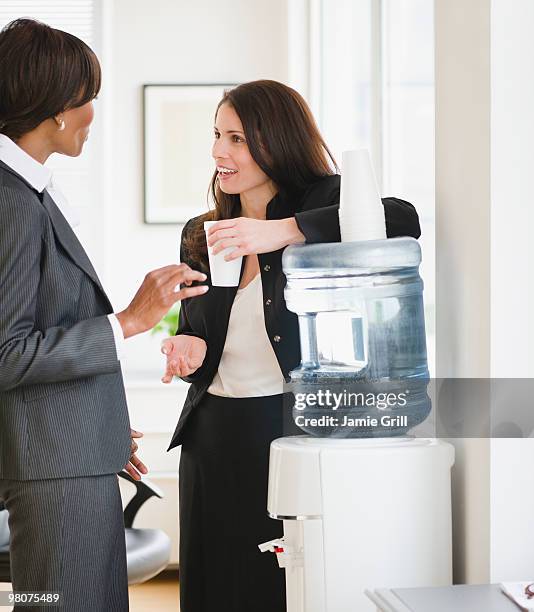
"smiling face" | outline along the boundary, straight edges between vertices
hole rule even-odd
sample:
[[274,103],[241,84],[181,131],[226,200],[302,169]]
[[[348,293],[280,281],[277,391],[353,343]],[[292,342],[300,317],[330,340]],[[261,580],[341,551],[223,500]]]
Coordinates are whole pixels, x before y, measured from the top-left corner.
[[216,164],[220,189],[227,194],[245,194],[271,188],[272,181],[261,169],[252,157],[247,144],[241,120],[232,106],[226,103],[220,106],[215,120],[215,138],[212,150],[212,155]]

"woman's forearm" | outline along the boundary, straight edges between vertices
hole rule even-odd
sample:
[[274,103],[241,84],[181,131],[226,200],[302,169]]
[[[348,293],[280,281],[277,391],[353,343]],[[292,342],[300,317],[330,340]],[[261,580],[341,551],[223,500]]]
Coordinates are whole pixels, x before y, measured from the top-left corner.
[[304,234],[300,230],[294,217],[289,218],[278,221],[280,225],[280,233],[282,237],[285,246],[288,246],[294,244],[304,243],[306,240]]

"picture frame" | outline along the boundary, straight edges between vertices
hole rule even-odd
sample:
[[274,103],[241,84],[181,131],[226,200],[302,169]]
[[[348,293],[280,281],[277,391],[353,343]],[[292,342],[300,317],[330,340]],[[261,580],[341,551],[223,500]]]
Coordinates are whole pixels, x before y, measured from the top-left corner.
[[192,84],[143,84],[144,186],[144,223],[149,224],[182,224],[191,218],[208,211],[207,197],[214,166],[211,151],[213,143],[213,127],[216,108],[226,90],[235,87],[236,83],[230,84]]

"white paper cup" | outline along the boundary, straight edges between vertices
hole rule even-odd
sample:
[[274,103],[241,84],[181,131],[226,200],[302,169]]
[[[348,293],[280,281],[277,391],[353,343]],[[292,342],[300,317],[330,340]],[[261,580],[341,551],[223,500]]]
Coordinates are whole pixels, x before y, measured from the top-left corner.
[[[225,261],[224,257],[228,254],[234,251],[236,247],[229,247],[221,251],[216,255],[212,254],[213,247],[208,247],[208,255],[212,286],[229,287],[237,286],[239,285],[242,262],[242,256],[230,261]],[[206,234],[207,241],[207,229],[218,221],[207,221],[203,223]]]
[[343,151],[342,158],[341,189],[340,198],[339,218],[341,238],[342,242],[366,240],[386,239],[385,215],[370,157],[369,151],[363,150]]

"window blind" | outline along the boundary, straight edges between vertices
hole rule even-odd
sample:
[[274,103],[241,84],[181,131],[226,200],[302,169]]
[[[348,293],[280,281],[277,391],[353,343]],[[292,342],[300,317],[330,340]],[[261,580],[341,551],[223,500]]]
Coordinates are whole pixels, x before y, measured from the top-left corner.
[[[70,205],[77,210],[83,223],[76,230],[79,237],[86,246],[94,247],[100,237],[99,219],[100,207],[96,205],[102,198],[98,190],[98,178],[100,174],[101,143],[99,137],[99,123],[103,120],[99,112],[99,121],[92,126],[89,142],[85,145],[83,154],[76,159],[63,155],[52,155],[45,164],[54,172],[54,180],[69,201]],[[0,29],[15,19],[26,17],[41,21],[52,27],[71,33],[85,42],[99,55],[98,48],[101,37],[101,0],[0,0]],[[96,249],[89,248],[90,253]]]
[[94,22],[95,0],[35,0],[31,1],[23,0],[3,0],[0,4],[0,28],[17,18],[28,17],[42,21],[52,27],[66,31],[75,35],[92,47],[94,42]]

